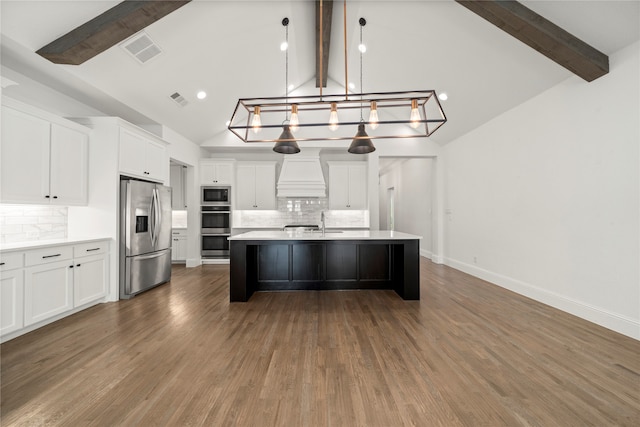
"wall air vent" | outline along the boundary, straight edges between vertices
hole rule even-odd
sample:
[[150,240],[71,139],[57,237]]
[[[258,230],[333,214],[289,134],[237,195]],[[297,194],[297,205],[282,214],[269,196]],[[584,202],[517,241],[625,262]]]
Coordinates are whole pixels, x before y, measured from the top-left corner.
[[142,64],[147,62],[161,53],[162,51],[150,38],[145,32],[140,32],[120,44],[120,46]]
[[187,105],[189,103],[188,102],[180,93],[176,92],[172,94],[171,93],[170,98],[178,104],[183,107]]

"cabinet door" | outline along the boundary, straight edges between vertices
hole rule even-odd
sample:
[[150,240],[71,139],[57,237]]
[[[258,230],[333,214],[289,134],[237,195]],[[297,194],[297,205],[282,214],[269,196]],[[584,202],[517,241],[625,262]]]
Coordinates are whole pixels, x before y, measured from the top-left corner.
[[175,243],[176,251],[176,260],[181,261],[185,261],[187,257],[187,238],[185,237],[179,237]]
[[143,178],[147,177],[145,166],[146,147],[147,141],[140,136],[126,130],[120,128],[120,143],[119,168],[122,173]]
[[145,166],[145,174],[147,178],[159,181],[164,183],[167,180],[168,166],[169,161],[167,155],[166,147],[162,144],[147,140],[146,145],[145,157],[146,161]]
[[104,254],[95,256],[76,258],[74,261],[74,279],[73,283],[74,293],[74,308],[90,302],[103,298],[107,293],[107,258]]
[[73,309],[73,275],[72,260],[63,261],[30,267],[25,269],[24,288],[25,309],[24,313],[25,327],[69,310]]
[[184,186],[183,167],[180,165],[170,165],[170,185],[172,189],[172,210],[184,210],[186,207],[184,201]]
[[0,336],[20,329],[24,326],[23,325],[23,269],[11,270],[13,271],[3,272],[0,276]]
[[216,184],[221,185],[232,185],[233,169],[233,165],[230,163],[218,163],[215,165],[216,173]]
[[208,162],[201,162],[200,167],[200,181],[201,185],[211,185],[215,183],[216,177],[216,168],[214,163]]
[[334,210],[343,209],[348,209],[349,201],[349,166],[345,165],[330,165],[329,180],[329,208]]
[[2,113],[0,165],[1,183],[0,196],[3,203],[49,203],[49,160],[50,122],[6,107],[2,107]]
[[276,210],[276,202],[275,189],[276,185],[275,180],[275,164],[271,164],[267,165],[255,165],[255,201],[256,209],[267,210]]
[[256,168],[252,165],[242,165],[238,164],[237,171],[236,199],[237,203],[236,208],[240,210],[249,210],[256,209]]
[[51,158],[50,183],[51,203],[66,205],[87,205],[88,135],[56,124],[51,124],[51,141],[50,154]]
[[367,186],[366,165],[358,166],[353,165],[349,167],[349,178],[348,185],[349,189],[348,194],[349,198],[348,209],[352,209],[363,210],[367,209]]

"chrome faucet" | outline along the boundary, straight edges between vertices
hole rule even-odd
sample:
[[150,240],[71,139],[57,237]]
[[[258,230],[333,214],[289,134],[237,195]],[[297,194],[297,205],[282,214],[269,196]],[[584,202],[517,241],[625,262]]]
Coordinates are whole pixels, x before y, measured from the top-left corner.
[[321,211],[321,224],[322,236],[325,236],[325,212],[323,211]]

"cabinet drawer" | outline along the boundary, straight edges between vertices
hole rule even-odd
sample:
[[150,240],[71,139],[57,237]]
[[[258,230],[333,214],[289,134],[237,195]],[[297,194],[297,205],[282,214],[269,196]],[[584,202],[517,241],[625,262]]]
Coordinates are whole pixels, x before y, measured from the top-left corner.
[[6,253],[0,254],[0,271],[6,271],[14,269],[24,267],[24,261],[23,252],[10,252]]
[[172,232],[172,238],[183,237],[185,237],[186,238],[188,234],[187,230],[173,229]]
[[98,241],[98,242],[94,242],[79,244],[74,245],[73,250],[73,254],[74,258],[86,256],[101,254],[108,252],[109,241]]
[[70,246],[60,246],[35,250],[25,252],[25,265],[28,266],[38,265],[47,263],[70,259],[73,257],[73,247],[69,245]]

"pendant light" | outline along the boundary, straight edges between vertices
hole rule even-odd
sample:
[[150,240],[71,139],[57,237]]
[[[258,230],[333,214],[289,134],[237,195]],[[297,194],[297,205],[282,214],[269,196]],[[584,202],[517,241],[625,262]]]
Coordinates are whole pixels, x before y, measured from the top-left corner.
[[[297,105],[293,103],[292,108],[292,120],[294,112],[296,124],[291,122],[288,117],[288,109],[285,110],[285,119],[283,123],[283,131],[277,140],[272,151],[283,154],[292,154],[299,153],[300,149],[291,130],[292,125],[297,129],[298,122]],[[285,92],[286,96],[285,98],[288,104],[288,93],[289,89],[288,80],[288,29],[289,19],[285,17],[282,21],[282,25],[285,26],[285,35],[286,41],[285,41],[287,48],[285,51]]]
[[375,130],[379,125],[379,119],[377,109],[377,102],[375,101],[371,101],[370,103],[370,107],[369,124],[371,129]]
[[[356,154],[367,154],[375,151],[375,147],[366,132],[362,111],[362,98],[361,96],[360,109],[360,122],[358,126],[358,130],[348,150],[349,153]],[[360,48],[360,91],[363,92],[362,55],[366,49]],[[360,26],[360,46],[364,46],[362,39],[362,28],[366,25],[366,21],[364,18],[360,18],[359,22]]]

